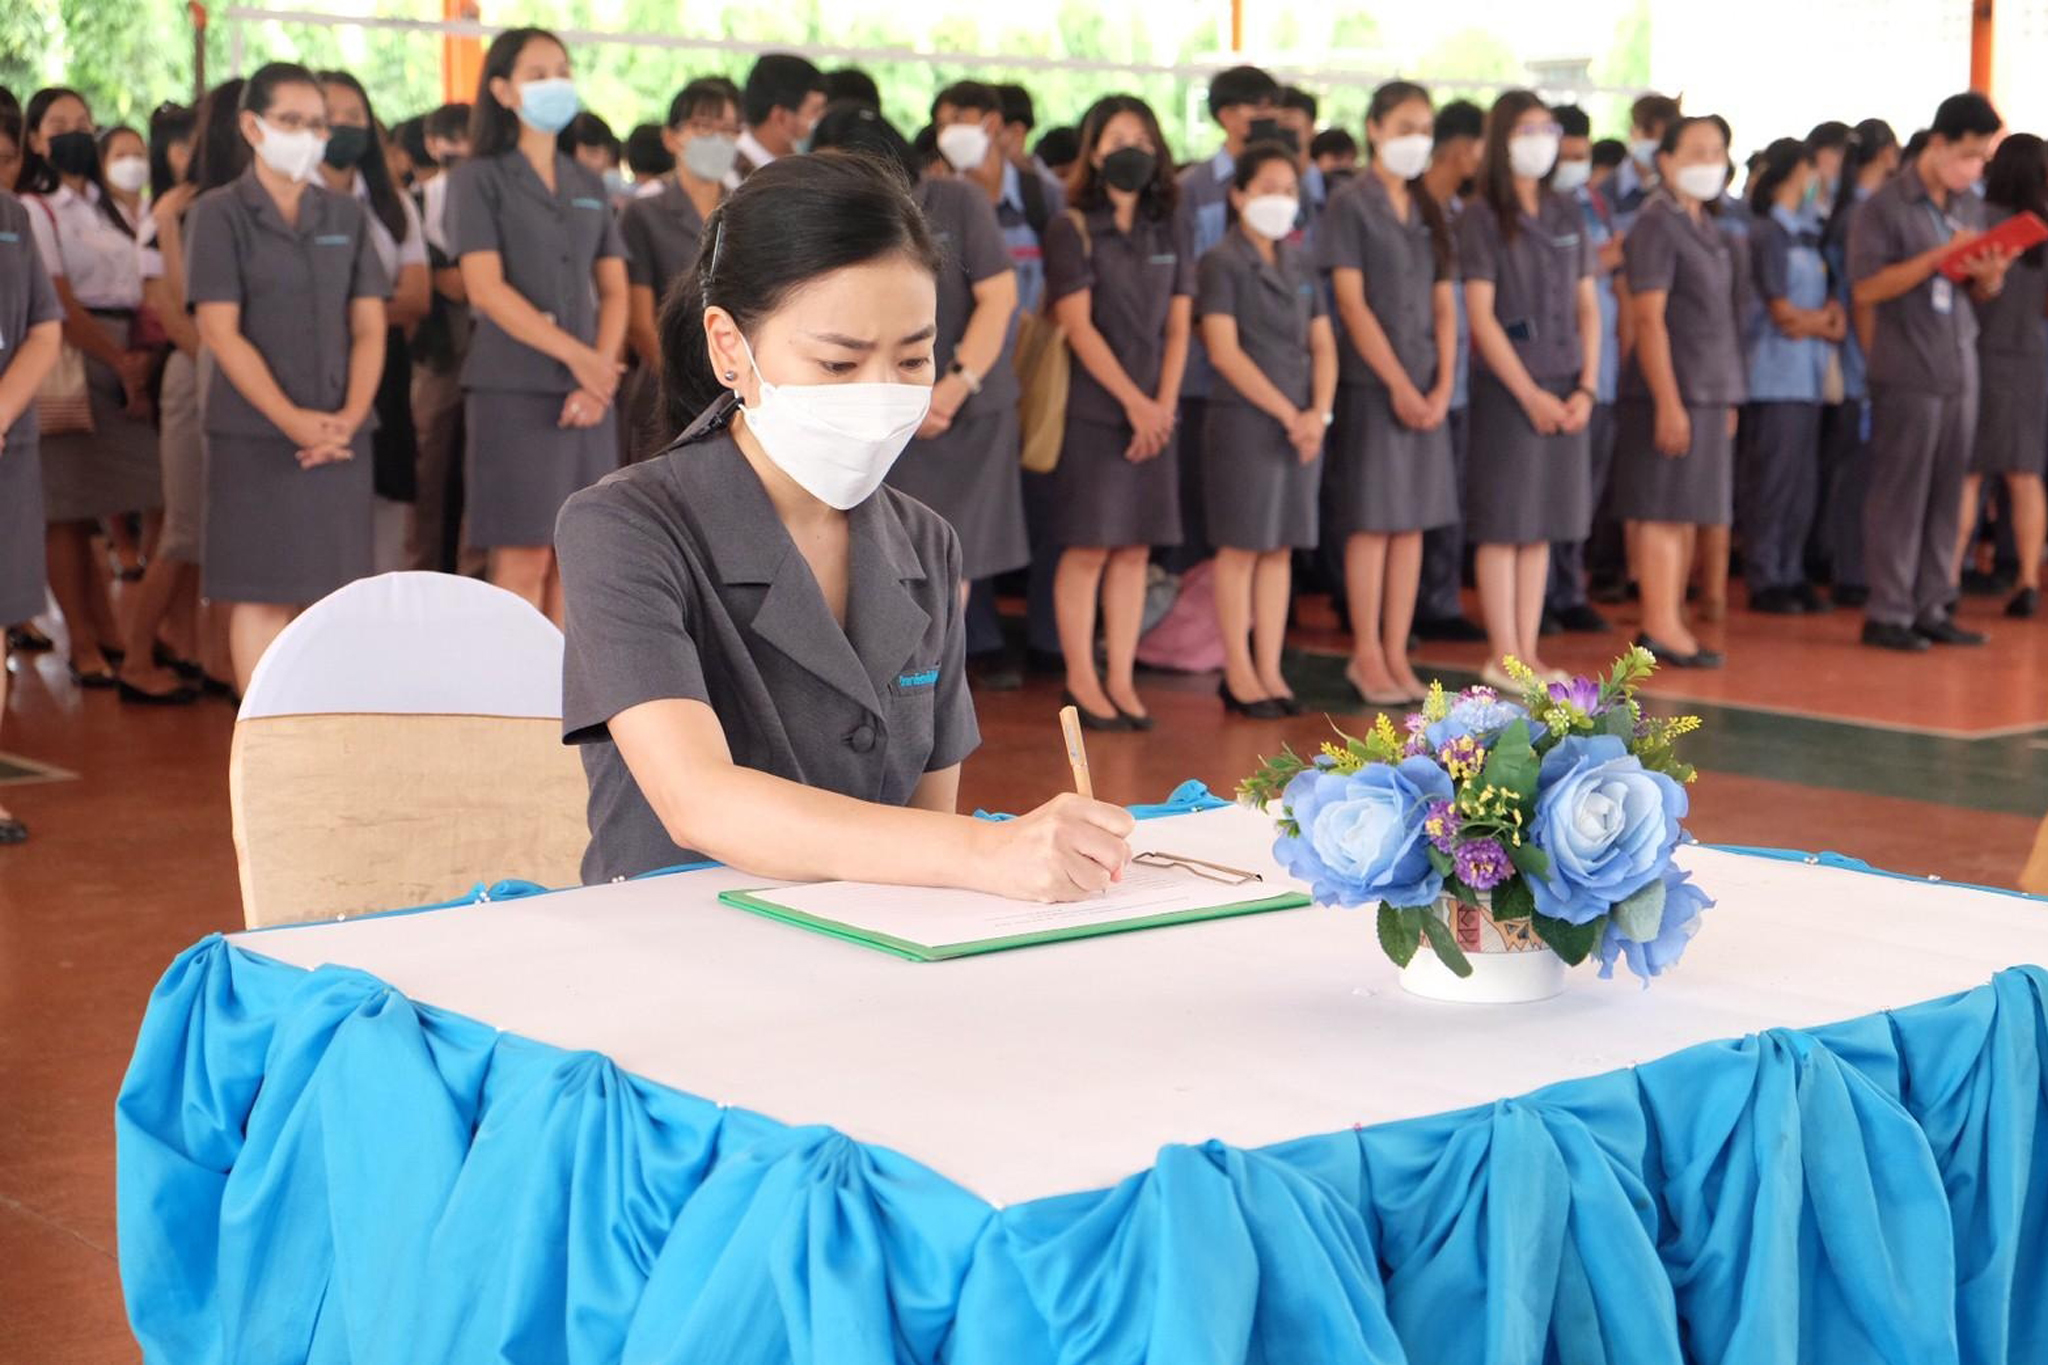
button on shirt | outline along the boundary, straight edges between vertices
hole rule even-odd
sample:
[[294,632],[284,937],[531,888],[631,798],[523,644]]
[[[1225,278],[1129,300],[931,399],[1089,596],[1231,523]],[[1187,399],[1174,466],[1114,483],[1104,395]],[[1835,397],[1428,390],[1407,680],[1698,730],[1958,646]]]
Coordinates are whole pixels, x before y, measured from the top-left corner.
[[[595,261],[625,255],[602,179],[569,157],[557,154],[554,165],[556,189],[550,192],[523,154],[515,149],[496,156],[465,161],[451,173],[446,227],[457,258],[476,252],[498,252],[506,282],[558,327],[588,345],[596,337]],[[519,342],[479,311],[461,382],[467,388],[567,394],[577,385],[566,365]]]
[[[1164,358],[1166,321],[1174,298],[1196,293],[1196,262],[1185,217],[1154,218],[1138,212],[1129,236],[1117,228],[1113,209],[1105,207],[1086,213],[1087,245],[1070,212],[1052,221],[1048,229],[1046,247],[1047,293],[1053,303],[1082,290],[1091,290],[1091,315],[1095,326],[1130,379],[1147,394],[1156,396]],[[1122,405],[1078,363],[1073,366],[1069,404],[1070,416],[1118,425],[1125,421]]]
[[52,193],[27,197],[31,226],[41,259],[51,278],[65,277],[78,304],[88,309],[113,310],[138,308],[142,301],[142,267],[136,239],[116,226],[99,207],[100,191],[89,183],[83,194],[62,186]]
[[690,196],[671,174],[658,181],[659,192],[630,201],[620,215],[619,228],[625,250],[628,284],[652,289],[658,310],[673,281],[696,264],[705,221]]
[[698,860],[671,840],[608,736],[610,719],[644,702],[686,698],[713,707],[736,764],[849,797],[906,806],[924,774],[958,765],[979,745],[979,734],[964,673],[964,627],[958,603],[961,559],[957,537],[935,512],[886,486],[849,512],[849,588],[845,627],[834,619],[812,572],[777,515],[758,477],[722,424],[728,404],[719,405],[662,455],[620,471],[569,499],[555,536],[566,598],[563,717],[565,742],[583,746],[592,840],[582,868],[587,884]]
[[[285,395],[299,407],[326,412],[337,411],[345,401],[351,343],[349,304],[356,298],[386,299],[391,289],[370,239],[366,213],[354,199],[309,184],[301,189],[296,224],[288,224],[252,169],[233,182],[202,195],[193,203],[186,220],[186,291],[189,304],[232,303],[239,306],[239,330],[257,350]],[[230,382],[224,369],[216,366],[203,408],[209,433],[278,436],[276,428]]]
[[[1684,402],[1689,408],[1743,403],[1747,386],[1735,310],[1735,263],[1729,243],[1712,214],[1702,212],[1697,222],[1665,192],[1651,195],[1624,243],[1624,262],[1629,288],[1635,294],[1666,292],[1665,320],[1673,369]],[[1651,393],[1638,365],[1632,361],[1622,379],[1622,395],[1632,399],[1647,399]]]
[[[944,260],[938,279],[935,373],[946,375],[976,304],[973,287],[1012,271],[1010,252],[997,224],[994,208],[981,187],[961,180],[928,178],[920,182],[915,193]],[[960,410],[960,417],[969,417],[1015,405],[1020,392],[1012,358],[1018,317],[1013,311],[1000,357],[982,380],[982,392],[969,395]]]
[[[1307,251],[1288,241],[1275,244],[1275,260],[1269,264],[1241,231],[1234,231],[1199,261],[1198,313],[1227,315],[1236,319],[1239,345],[1264,376],[1296,406],[1305,408],[1312,400],[1311,327],[1314,319],[1325,315],[1321,294]],[[1220,373],[1209,401],[1244,404],[1248,402]]]
[[[1435,285],[1453,278],[1448,263],[1438,262],[1433,235],[1412,188],[1407,218],[1398,217],[1386,186],[1374,172],[1364,172],[1332,201],[1318,229],[1321,266],[1327,271],[1354,269],[1363,272],[1366,305],[1379,323],[1402,366],[1416,386],[1426,394],[1435,386],[1438,362],[1434,296]],[[1347,335],[1340,339],[1340,379],[1346,384],[1380,388],[1385,387]]]
[[[1235,158],[1227,151],[1219,150],[1211,159],[1185,167],[1178,176],[1179,198],[1176,212],[1187,229],[1190,254],[1196,262],[1222,241],[1228,229],[1228,195],[1235,170]],[[1184,397],[1199,398],[1209,395],[1215,374],[1198,334],[1190,337],[1189,353],[1181,390]]]
[[[65,313],[41,258],[30,216],[39,212],[11,196],[0,193],[0,375],[6,371],[18,354],[28,331],[39,324],[61,320]],[[18,449],[37,433],[36,403],[29,402],[4,434]]]
[[1561,195],[1540,190],[1536,216],[1518,210],[1518,231],[1506,241],[1493,206],[1483,198],[1470,201],[1457,220],[1458,268],[1464,281],[1491,281],[1496,287],[1493,310],[1530,377],[1540,382],[1564,380],[1580,374],[1583,356],[1578,324],[1578,282],[1594,273],[1594,255],[1578,207]]
[[[1875,335],[1867,359],[1868,382],[1943,395],[1958,394],[1976,382],[1977,321],[1965,284],[1954,283],[1937,273],[1908,292],[1877,306]],[[1983,220],[1983,204],[1973,193],[1950,194],[1946,210],[1934,202],[1916,164],[1910,162],[1858,207],[1850,229],[1847,265],[1852,284],[1866,280],[1886,268],[1945,244],[1957,231],[1979,230]]]

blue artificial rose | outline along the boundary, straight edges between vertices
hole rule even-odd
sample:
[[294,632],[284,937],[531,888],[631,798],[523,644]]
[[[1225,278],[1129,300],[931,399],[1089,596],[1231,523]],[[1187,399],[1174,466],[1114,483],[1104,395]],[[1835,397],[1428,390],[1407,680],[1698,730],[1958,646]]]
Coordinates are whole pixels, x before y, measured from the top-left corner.
[[1429,905],[1440,895],[1444,877],[1431,865],[1423,818],[1432,801],[1448,801],[1454,796],[1452,781],[1438,765],[1428,759],[1410,758],[1395,766],[1374,764],[1351,776],[1310,770],[1299,774],[1288,785],[1282,801],[1300,833],[1282,837],[1275,846],[1275,857],[1293,876],[1310,883],[1317,902],[1350,906],[1383,902],[1399,907]]
[[1678,962],[1698,928],[1700,913],[1716,904],[1700,888],[1690,883],[1690,874],[1668,865],[1663,874],[1666,896],[1659,934],[1648,943],[1625,939],[1612,921],[1605,926],[1598,952],[1603,980],[1612,977],[1616,958],[1620,956],[1647,987],[1648,981]]
[[1567,737],[1545,756],[1540,769],[1537,804],[1529,836],[1549,856],[1547,875],[1528,879],[1539,912],[1575,924],[1586,924],[1650,883],[1663,872],[1680,836],[1679,822],[1689,807],[1684,787],[1667,776],[1646,770],[1618,736]]
[[1456,739],[1469,736],[1485,745],[1518,720],[1528,719],[1528,712],[1520,705],[1490,696],[1468,696],[1454,703],[1444,719],[1428,725],[1425,735],[1433,752]]

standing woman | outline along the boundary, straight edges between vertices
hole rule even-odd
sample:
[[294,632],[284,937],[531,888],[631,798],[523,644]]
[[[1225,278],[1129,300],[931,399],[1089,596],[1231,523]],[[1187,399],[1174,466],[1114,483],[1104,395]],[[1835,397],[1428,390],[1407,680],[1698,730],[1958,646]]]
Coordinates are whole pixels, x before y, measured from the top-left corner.
[[377,392],[372,440],[375,523],[374,573],[390,572],[405,568],[409,514],[417,492],[416,468],[418,448],[411,408],[411,355],[407,336],[426,316],[431,305],[427,247],[419,214],[410,196],[393,181],[380,127],[366,91],[351,73],[333,70],[318,73],[327,105],[329,137],[321,165],[322,183],[336,194],[354,198],[366,208],[370,240],[391,290],[386,309],[387,330],[383,373]]
[[[1974,301],[1979,324],[1980,406],[1970,471],[1965,483],[1957,563],[1960,569],[1974,529],[1984,477],[2003,477],[2011,502],[2013,535],[2019,561],[2018,589],[2006,608],[2007,617],[2031,619],[2039,609],[2041,565],[2048,511],[2044,505],[2043,466],[2048,454],[2048,333],[2044,333],[2044,312],[2048,312],[2048,249],[2038,244],[2011,264],[2003,290],[1991,299]],[[2033,134],[2013,133],[2003,139],[1986,172],[1987,229],[2023,211],[2048,218],[2048,147]]]
[[[1055,581],[1055,605],[1069,697],[1087,726],[1104,730],[1151,729],[1152,721],[1136,692],[1134,675],[1151,547],[1177,545],[1181,538],[1175,422],[1191,324],[1197,268],[1186,224],[1175,221],[1176,185],[1157,120],[1149,106],[1133,96],[1110,96],[1091,107],[1081,132],[1082,151],[1071,186],[1072,211],[1050,223],[1045,241],[1046,293],[1075,357],[1063,447],[1049,490],[1052,542],[1062,550]],[[1094,653],[1098,599],[1106,638],[1107,678],[1097,675]]]
[[1683,623],[1685,586],[1700,528],[1731,524],[1733,436],[1746,385],[1735,305],[1735,255],[1713,216],[1727,182],[1728,149],[1725,137],[1711,117],[1685,117],[1666,128],[1657,160],[1658,178],[1623,246],[1635,342],[1623,379],[1617,437],[1616,512],[1637,525],[1636,566],[1643,612],[1643,631],[1635,643],[1681,668],[1718,668],[1724,656],[1702,646]]
[[[45,594],[41,482],[35,406],[36,390],[59,356],[64,310],[39,256],[27,206],[0,192],[0,454],[0,621],[25,621],[42,610]],[[21,843],[29,836],[26,827],[0,804],[0,845]],[[9,676],[6,641],[0,637],[0,724],[4,724]]]
[[614,403],[627,318],[625,255],[601,177],[557,148],[557,136],[578,111],[567,49],[544,29],[520,28],[500,34],[487,52],[472,118],[472,155],[451,173],[447,226],[476,325],[463,373],[467,446],[465,491],[470,543],[489,550],[488,577],[561,622],[561,587],[552,547],[555,518],[567,496],[617,467]]
[[370,437],[373,404],[383,371],[386,282],[361,204],[312,182],[327,139],[326,103],[318,80],[302,66],[270,62],[250,77],[240,99],[239,125],[256,158],[239,180],[199,197],[186,222],[186,289],[214,370],[203,401],[207,488],[203,577],[207,598],[230,604],[229,638],[237,684],[244,693],[260,656],[299,609],[371,571],[373,542]]
[[662,138],[673,159],[672,173],[655,182],[658,192],[630,201],[620,215],[628,284],[628,335],[639,364],[625,382],[621,419],[628,428],[628,450],[637,456],[657,450],[676,433],[662,429],[657,415],[661,358],[656,324],[660,306],[677,278],[696,265],[703,225],[724,195],[724,181],[735,163],[740,125],[737,100],[729,83],[717,77],[691,81],[672,100]]
[[1477,359],[1471,379],[1470,448],[1466,507],[1467,539],[1477,544],[1476,573],[1491,655],[1482,675],[1491,686],[1513,685],[1499,662],[1511,654],[1543,676],[1538,646],[1551,542],[1585,540],[1591,519],[1589,423],[1597,397],[1601,327],[1592,248],[1577,205],[1548,187],[1562,133],[1546,106],[1532,92],[1517,90],[1502,95],[1490,112],[1478,193],[1458,219],[1458,256]]
[[1227,197],[1232,230],[1198,263],[1200,326],[1216,374],[1201,435],[1207,541],[1216,547],[1216,608],[1225,657],[1225,676],[1218,690],[1227,711],[1259,719],[1275,719],[1300,712],[1280,667],[1291,594],[1291,553],[1316,547],[1321,459],[1337,383],[1337,351],[1309,250],[1290,241],[1300,209],[1300,177],[1291,148],[1271,140],[1247,147],[1236,160]]
[[1796,614],[1824,609],[1805,575],[1805,547],[1819,509],[1822,402],[1833,348],[1846,334],[1846,314],[1831,294],[1821,243],[1821,220],[1814,206],[1822,172],[1806,142],[1786,137],[1769,145],[1749,187],[1751,263],[1758,305],[1749,311],[1748,407],[1739,443],[1738,522],[1741,527],[1751,610],[1768,614]]
[[1375,90],[1366,115],[1371,167],[1332,204],[1319,233],[1346,342],[1341,349],[1343,379],[1332,432],[1331,493],[1332,532],[1345,536],[1345,580],[1355,643],[1346,676],[1363,700],[1374,705],[1397,705],[1425,695],[1407,657],[1421,571],[1423,531],[1457,521],[1459,507],[1448,419],[1456,371],[1457,318],[1450,232],[1440,206],[1416,180],[1429,163],[1435,116],[1426,90],[1399,80]]
[[154,356],[135,344],[132,331],[142,299],[141,264],[132,224],[122,215],[103,183],[93,121],[84,97],[67,88],[37,91],[25,110],[28,148],[20,181],[39,252],[65,310],[65,340],[85,355],[93,430],[43,436],[48,579],[71,636],[70,670],[80,686],[112,689],[117,681],[109,659],[120,652],[105,567],[92,552],[92,540],[100,518],[160,508],[163,498],[149,393]]

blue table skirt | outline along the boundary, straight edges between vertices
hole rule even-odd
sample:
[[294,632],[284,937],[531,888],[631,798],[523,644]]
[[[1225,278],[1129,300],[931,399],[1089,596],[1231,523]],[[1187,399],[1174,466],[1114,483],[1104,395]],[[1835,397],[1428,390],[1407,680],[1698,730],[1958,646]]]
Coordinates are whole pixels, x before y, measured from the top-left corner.
[[2048,1361],[2048,972],[2020,966],[1965,994],[1808,1032],[1778,1030],[1457,1113],[1244,1150],[1217,1143],[1163,1148],[1154,1167],[1111,1188],[998,1209],[898,1153],[714,1104],[624,1073],[603,1057],[546,1046],[410,1000],[365,972],[285,966],[211,937],[181,955],[155,991],[116,1110],[120,1260],[130,1320],[150,1362],[605,1362],[1031,1365],[1224,1365],[1741,1362]]

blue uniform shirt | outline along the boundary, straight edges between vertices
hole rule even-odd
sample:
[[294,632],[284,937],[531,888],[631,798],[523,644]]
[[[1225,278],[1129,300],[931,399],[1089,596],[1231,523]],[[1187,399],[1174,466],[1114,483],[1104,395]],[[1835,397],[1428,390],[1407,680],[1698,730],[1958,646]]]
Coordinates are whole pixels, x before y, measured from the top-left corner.
[[1769,304],[1778,298],[1801,310],[1819,310],[1829,299],[1828,271],[1821,248],[1821,223],[1813,214],[1774,207],[1767,216],[1754,219],[1750,235],[1756,301],[1747,318],[1750,359],[1750,395],[1753,402],[1822,402],[1831,344],[1818,338],[1789,339],[1769,318]]
[[[1210,160],[1190,164],[1179,175],[1180,200],[1178,212],[1186,226],[1196,261],[1222,242],[1228,228],[1228,194],[1236,162],[1229,150],[1219,150]],[[1213,372],[1197,329],[1191,336],[1182,389],[1183,398],[1205,398],[1210,394]]]
[[[1037,311],[1043,294],[1044,272],[1042,244],[1027,217],[1021,182],[1021,173],[1014,164],[1005,164],[1000,197],[995,207],[998,224],[1016,270],[1020,314]],[[1041,176],[1049,221],[1064,211],[1064,196],[1057,182],[1046,176]]]
[[[1605,405],[1616,401],[1620,363],[1618,332],[1619,306],[1611,272],[1599,267],[1596,258],[1595,279],[1602,326],[1599,374],[1597,385],[1596,402]],[[1597,253],[1613,240],[1614,232],[1606,202],[1592,189],[1582,186],[1573,194],[1582,212],[1590,242]]]

